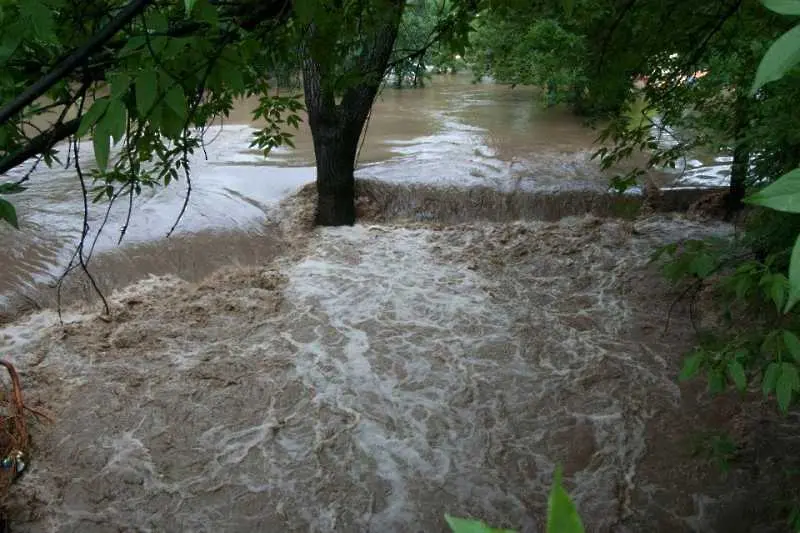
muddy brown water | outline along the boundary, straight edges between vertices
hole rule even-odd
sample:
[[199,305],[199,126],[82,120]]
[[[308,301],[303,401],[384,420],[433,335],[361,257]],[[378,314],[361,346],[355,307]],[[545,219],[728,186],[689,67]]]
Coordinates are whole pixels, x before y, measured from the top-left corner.
[[[30,292],[27,316],[0,325],[0,351],[21,370],[28,402],[53,414],[54,424],[34,425],[34,461],[5,504],[16,530],[36,532],[187,531],[446,532],[443,513],[469,515],[527,533],[543,530],[547,492],[555,464],[564,465],[567,483],[591,532],[773,531],[772,491],[781,472],[770,459],[791,450],[792,429],[782,430],[756,400],[742,407],[738,398],[708,399],[700,384],[677,384],[681,354],[695,342],[688,313],[678,305],[668,331],[662,327],[675,295],[647,262],[653,246],[683,238],[728,234],[729,226],[672,214],[633,219],[601,194],[605,178],[589,157],[594,134],[561,110],[541,110],[532,91],[471,84],[465,78],[442,78],[426,91],[385,91],[375,109],[361,157],[359,192],[363,222],[352,228],[310,229],[313,194],[291,195],[313,177],[309,136],[301,131],[295,151],[281,150],[264,160],[245,147],[252,128],[236,124],[220,130],[206,161],[197,159],[191,208],[173,239],[163,240],[182,201],[180,185],[139,198],[126,245],[116,248],[114,234],[124,219],[122,211],[112,213],[109,236],[99,238],[95,266],[101,285],[110,292],[111,318],[99,317],[96,303],[67,306],[60,326],[48,296],[29,288],[57,271],[74,240],[81,207],[70,171],[41,171],[19,203],[25,230],[0,236],[12,251],[0,276],[6,294]],[[692,451],[692,438],[719,429],[759,436],[749,450],[756,457],[726,474]],[[91,298],[85,278],[66,283],[72,302]],[[35,192],[53,200],[43,207]],[[232,119],[244,123],[243,106]]]
[[[393,183],[488,187],[502,191],[603,190],[608,178],[590,158],[596,133],[563,108],[544,109],[536,92],[530,88],[471,83],[469,75],[435,77],[425,90],[383,89],[375,105],[360,154],[358,176]],[[185,191],[185,183],[179,182],[166,189],[148,190],[133,201],[135,208],[121,247],[116,244],[122,227],[126,224],[127,199],[113,205],[104,231],[97,240],[94,257],[114,255],[95,262],[97,274],[119,280],[112,285],[118,288],[149,273],[175,273],[195,280],[215,267],[217,263],[218,236],[264,232],[264,222],[274,218],[271,212],[278,201],[314,178],[312,142],[305,123],[295,135],[296,149],[279,149],[266,158],[248,147],[255,125],[250,119],[255,102],[240,102],[222,128],[212,127],[206,136],[207,158],[199,152],[192,162],[192,193],[188,209],[177,229],[183,251],[193,250],[193,259],[167,270],[157,251],[170,249],[163,239],[179,214]],[[4,251],[0,283],[0,310],[18,306],[22,296],[23,308],[50,304],[54,296],[48,288],[62,273],[75,248],[81,226],[83,206],[74,169],[38,169],[33,173],[29,191],[14,197],[23,229],[17,232],[0,225],[0,246]],[[90,205],[90,239],[92,243],[105,214],[106,204]],[[226,253],[232,261],[250,261],[254,256],[241,238],[239,247],[225,246]],[[87,143],[80,153],[85,168],[92,165],[91,147]],[[7,177],[19,177],[27,168],[17,169]],[[660,174],[665,184],[678,178]],[[109,274],[109,263],[117,270]]]
[[309,196],[292,205],[297,222],[280,225],[285,253],[256,267],[229,266],[193,284],[173,275],[151,277],[112,294],[110,319],[99,317],[95,306],[67,308],[61,327],[52,311],[39,312],[0,328],[0,348],[21,371],[29,404],[49,411],[56,422],[34,426],[34,462],[5,503],[16,530],[97,533],[116,531],[267,532],[445,532],[444,513],[475,517],[526,533],[543,531],[546,497],[555,464],[564,465],[567,483],[590,532],[780,531],[756,527],[769,522],[776,467],[767,456],[723,474],[706,458],[692,455],[692,438],[723,427],[764,436],[772,447],[781,440],[763,430],[764,410],[731,397],[711,402],[702,392],[703,384],[678,385],[679,355],[694,339],[687,309],[678,308],[668,331],[662,325],[675,295],[647,262],[654,245],[678,239],[727,234],[729,227],[668,214],[627,221],[584,216],[557,221],[444,224],[414,221],[307,230]]

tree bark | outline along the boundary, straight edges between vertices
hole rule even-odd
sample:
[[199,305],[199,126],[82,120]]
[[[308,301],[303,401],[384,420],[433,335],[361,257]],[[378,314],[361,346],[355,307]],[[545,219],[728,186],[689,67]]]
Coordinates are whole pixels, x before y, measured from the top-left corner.
[[[318,201],[315,219],[317,225],[326,226],[351,225],[355,223],[355,161],[359,140],[373,103],[384,77],[398,31],[405,0],[386,0],[387,8],[384,19],[365,32],[364,39],[368,51],[358,59],[356,69],[361,78],[358,83],[345,90],[340,103],[336,104],[336,96],[333,89],[334,73],[313,56],[314,46],[306,45],[303,69],[305,99],[309,123],[312,134],[316,160]],[[317,35],[313,26],[309,33],[311,40],[332,37]]]
[[748,123],[747,96],[741,92],[736,98],[734,113],[734,149],[727,209],[729,216],[742,206],[742,201],[745,196],[750,162],[750,150],[745,139]]

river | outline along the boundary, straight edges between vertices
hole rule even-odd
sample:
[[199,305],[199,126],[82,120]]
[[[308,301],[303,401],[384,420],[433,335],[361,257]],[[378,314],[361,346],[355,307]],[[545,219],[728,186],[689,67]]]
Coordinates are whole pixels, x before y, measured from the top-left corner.
[[[543,107],[535,89],[486,83],[474,84],[468,75],[436,76],[426,88],[411,90],[383,89],[375,105],[359,157],[357,176],[393,182],[420,182],[466,186],[487,185],[505,190],[516,189],[533,190],[575,188],[604,188],[610,174],[601,172],[597,162],[591,160],[596,133],[565,109]],[[248,145],[257,125],[250,120],[255,102],[239,102],[224,125],[208,130],[206,154],[197,153],[192,162],[192,191],[188,207],[170,243],[163,240],[179,214],[187,186],[182,181],[164,189],[145,190],[134,202],[133,215],[120,248],[118,236],[126,222],[127,202],[119,201],[110,211],[105,229],[97,240],[96,257],[107,257],[112,250],[117,260],[105,265],[106,286],[126,285],[147,273],[176,273],[189,278],[199,278],[228,262],[257,262],[264,257],[254,251],[254,237],[260,235],[275,203],[314,178],[312,136],[304,123],[296,133],[294,149],[280,148],[266,157]],[[83,210],[82,197],[74,168],[47,168],[43,165],[32,173],[29,191],[14,197],[22,229],[16,232],[4,225],[0,230],[0,244],[6,255],[0,278],[0,310],[11,305],[12,296],[24,294],[35,300],[41,298],[41,286],[57,280],[75,249],[80,232]],[[689,160],[689,167],[695,167],[681,178],[694,185],[718,179],[718,172],[708,172],[707,161]],[[94,236],[105,214],[106,204],[90,205],[90,237]],[[93,162],[88,144],[80,156],[87,168]],[[20,177],[29,167],[12,170],[8,178]],[[660,176],[662,184],[674,182],[676,178]],[[166,250],[173,260],[163,260]]]
[[[590,531],[749,531],[773,504],[784,464],[769,458],[789,455],[796,433],[765,428],[762,404],[744,406],[735,398],[707,399],[704,382],[676,383],[681,357],[695,342],[691,313],[675,307],[675,294],[649,262],[653,247],[680,239],[730,235],[729,225],[660,214],[633,221],[582,216],[553,221],[467,221],[463,224],[360,224],[356,227],[274,232],[277,203],[314,178],[310,136],[301,129],[295,150],[280,149],[265,159],[247,147],[253,129],[243,102],[226,126],[209,136],[208,159],[195,158],[190,207],[172,238],[163,239],[181,208],[185,183],[141,195],[123,245],[116,244],[126,205],[112,212],[92,265],[104,288],[121,288],[110,296],[111,315],[101,318],[93,306],[67,307],[62,324],[51,309],[0,324],[0,352],[20,370],[27,405],[50,412],[53,424],[32,424],[34,462],[10,493],[7,509],[16,531],[101,532],[114,531],[446,531],[442,513],[475,517],[525,533],[541,530],[554,466],[563,465],[568,487]],[[501,190],[604,189],[608,178],[590,158],[595,134],[565,110],[540,108],[534,90],[470,83],[467,77],[446,77],[419,91],[385,90],[376,104],[360,159],[358,176],[387,182],[490,186]],[[40,305],[49,303],[32,285],[58,275],[75,244],[83,210],[73,170],[40,170],[32,177],[30,190],[17,198],[23,230],[0,229],[0,241],[7,253],[0,283],[6,297],[26,293]],[[722,475],[707,457],[689,454],[689,439],[713,431],[758,434],[775,449]],[[663,184],[714,183],[725,177],[725,160],[690,158],[679,172],[657,176]],[[92,232],[98,227],[105,206],[92,207]],[[308,196],[298,195],[295,211],[310,212]],[[464,191],[449,190],[437,197],[443,204]]]

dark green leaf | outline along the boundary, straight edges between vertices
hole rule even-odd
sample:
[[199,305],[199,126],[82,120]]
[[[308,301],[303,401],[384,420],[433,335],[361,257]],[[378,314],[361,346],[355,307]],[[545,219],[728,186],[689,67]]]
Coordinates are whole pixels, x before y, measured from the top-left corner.
[[763,5],[768,9],[777,13],[785,15],[800,15],[800,0],[762,0]]
[[55,25],[53,17],[53,11],[39,0],[26,0],[18,3],[21,14],[28,22],[32,28],[35,35],[40,39],[50,42],[53,42],[57,39],[54,33]]
[[103,117],[100,122],[102,130],[107,131],[113,139],[115,144],[120,141],[125,134],[127,123],[127,111],[125,106],[119,99],[112,99],[109,104]]
[[213,26],[217,26],[219,23],[217,9],[207,0],[197,0],[192,14],[198,19],[206,22]]
[[760,62],[751,92],[754,96],[759,89],[768,83],[779,79],[800,61],[800,25],[785,33],[772,44]]
[[584,533],[584,528],[580,517],[574,504],[566,491],[563,487],[561,481],[561,466],[556,468],[553,483],[548,500],[547,533]]
[[167,105],[181,121],[185,121],[188,115],[188,109],[185,95],[183,89],[180,85],[174,84],[167,92],[165,96],[165,102]]
[[800,237],[799,235],[793,247],[790,261],[789,272],[789,296],[783,313],[788,313],[800,299]]
[[453,532],[454,533],[515,533],[513,530],[494,528],[488,526],[482,522],[477,520],[454,517],[448,514],[445,514],[445,519]]
[[162,10],[150,10],[147,14],[146,19],[147,29],[157,33],[167,33],[169,26],[167,16]]
[[159,121],[162,133],[168,137],[175,138],[179,136],[183,130],[184,124],[184,118],[177,116],[169,107],[163,107],[158,109],[160,110]]
[[15,228],[19,229],[19,226],[15,207],[11,203],[4,199],[0,197],[0,220],[4,220]]
[[720,369],[715,369],[708,372],[709,389],[712,394],[719,394],[725,391],[727,383],[724,373],[724,370]]
[[736,361],[731,361],[728,365],[728,372],[731,379],[735,385],[738,390],[744,392],[747,386],[747,380],[744,368],[740,362]]
[[125,56],[128,52],[133,52],[142,48],[147,45],[147,39],[143,36],[133,36],[128,39],[123,47],[120,51],[120,55]]
[[784,343],[788,351],[797,362],[800,362],[800,339],[792,332],[784,329],[783,334]]
[[86,135],[93,126],[98,122],[105,112],[108,107],[110,100],[108,97],[103,97],[95,101],[86,113],[81,117],[81,121],[76,134],[80,137]]
[[706,357],[705,353],[698,350],[685,358],[682,370],[681,371],[679,379],[686,380],[695,376],[699,370]]
[[776,385],[776,396],[779,408],[783,413],[787,412],[789,407],[791,404],[794,391],[794,382],[791,376],[782,371]]
[[195,5],[196,1],[197,0],[184,0],[185,6],[185,11],[188,17],[189,14],[190,15]]
[[777,275],[773,277],[770,289],[770,296],[776,307],[778,313],[782,312],[786,296],[784,277]]
[[135,82],[135,93],[137,110],[140,118],[147,119],[157,98],[158,90],[158,77],[154,70],[147,70],[140,73]]
[[110,136],[109,132],[98,126],[95,130],[93,137],[93,142],[95,157],[99,170],[107,170],[110,150]]
[[798,373],[798,368],[795,364],[788,362],[784,362],[782,365],[782,376],[788,376],[787,379],[792,385],[794,391],[800,392],[800,373]]
[[762,389],[765,397],[772,393],[775,389],[777,381],[781,372],[780,364],[774,362],[769,364],[763,378],[762,385]]
[[712,257],[707,254],[700,254],[691,261],[690,268],[690,272],[701,278],[706,278],[711,273],[712,273],[715,267],[715,263]]
[[129,75],[124,73],[118,73],[111,76],[109,81],[111,90],[111,95],[112,99],[122,100],[126,94],[131,84],[131,79]]
[[0,184],[0,194],[14,194],[24,192],[27,188],[17,183],[13,182],[4,183]]

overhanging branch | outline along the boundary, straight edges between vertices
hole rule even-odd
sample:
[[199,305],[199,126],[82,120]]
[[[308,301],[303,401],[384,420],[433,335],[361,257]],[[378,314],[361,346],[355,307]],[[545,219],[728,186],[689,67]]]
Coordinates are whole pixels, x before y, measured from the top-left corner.
[[81,47],[77,49],[51,71],[37,81],[11,102],[3,106],[0,110],[0,125],[4,124],[10,119],[48,91],[53,86],[76,69],[115,35],[121,29],[137,15],[143,11],[154,0],[133,0],[115,16],[116,17]]
[[80,119],[74,119],[57,125],[53,128],[31,139],[24,147],[0,160],[0,176],[5,173],[23,163],[30,158],[45,152],[53,147],[59,142],[76,133],[80,123]]

